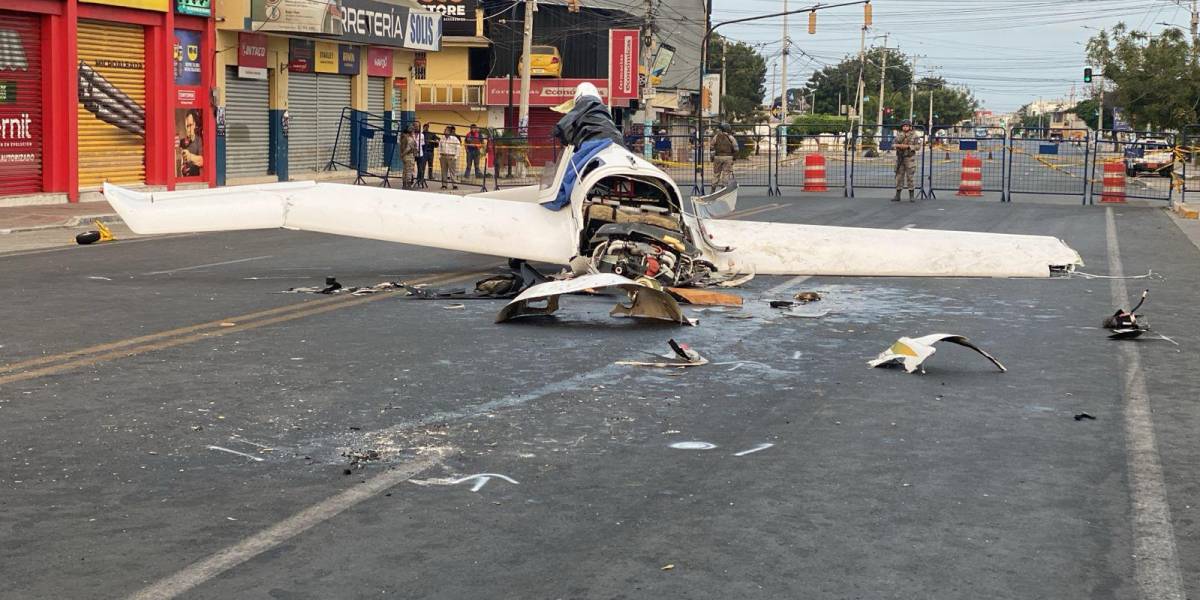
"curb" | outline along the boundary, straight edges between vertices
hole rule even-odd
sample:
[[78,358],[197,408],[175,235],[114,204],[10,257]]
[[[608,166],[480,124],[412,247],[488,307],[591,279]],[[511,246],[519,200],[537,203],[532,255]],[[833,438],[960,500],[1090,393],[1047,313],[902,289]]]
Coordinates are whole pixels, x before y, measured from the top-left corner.
[[80,227],[89,224],[97,220],[105,224],[119,224],[123,222],[118,214],[114,213],[104,213],[106,214],[83,215],[73,216],[57,223],[7,228],[0,228],[0,235],[32,231]]

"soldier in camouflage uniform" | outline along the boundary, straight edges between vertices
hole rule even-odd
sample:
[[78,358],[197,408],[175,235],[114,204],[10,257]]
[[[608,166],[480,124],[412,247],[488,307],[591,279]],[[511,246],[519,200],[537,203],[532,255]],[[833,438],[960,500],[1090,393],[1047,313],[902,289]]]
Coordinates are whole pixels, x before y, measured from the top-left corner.
[[893,201],[900,201],[902,188],[907,185],[909,202],[915,202],[914,181],[914,175],[917,151],[922,147],[920,139],[912,128],[910,121],[906,120],[902,123],[900,132],[895,136],[894,147],[896,155],[895,177],[896,191]]
[[732,167],[734,158],[738,151],[738,143],[733,135],[731,126],[727,123],[721,123],[718,130],[711,143],[711,151],[715,174],[714,189],[726,187],[735,181]]

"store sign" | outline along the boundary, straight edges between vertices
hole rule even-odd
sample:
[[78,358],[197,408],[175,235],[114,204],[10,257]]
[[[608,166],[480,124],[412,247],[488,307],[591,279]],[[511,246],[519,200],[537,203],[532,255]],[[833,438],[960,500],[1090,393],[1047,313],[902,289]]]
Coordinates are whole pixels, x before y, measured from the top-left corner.
[[478,9],[478,2],[474,0],[418,0],[419,3],[429,11],[443,15],[443,34],[454,36],[476,36],[476,13]]
[[701,93],[701,102],[702,116],[707,117],[712,117],[720,114],[720,100],[721,78],[720,74],[705,74],[703,77],[703,87]]
[[149,10],[163,12],[169,11],[170,5],[169,0],[80,0],[81,2],[114,6],[144,10]]
[[201,32],[188,30],[176,29],[174,33],[173,59],[174,63],[174,78],[177,86],[198,86],[201,82],[200,47],[201,39]]
[[291,38],[289,41],[289,54],[288,71],[293,72],[310,73],[315,71],[315,50],[313,41]]
[[176,0],[176,12],[180,14],[207,17],[211,14],[211,0]]
[[635,99],[639,96],[637,68],[639,64],[639,31],[632,29],[614,29],[609,31],[609,87],[612,91],[613,100],[622,100]]
[[330,42],[315,42],[315,71],[318,73],[339,73],[339,68],[338,45]]
[[393,72],[393,51],[389,48],[381,48],[373,47],[368,49],[367,72],[368,76],[385,77],[390,77]]
[[264,34],[240,32],[238,45],[239,49],[238,58],[238,77],[249,79],[267,79],[267,36]]
[[[251,25],[254,31],[269,31],[320,35],[336,37],[338,41],[417,49],[440,50],[441,32],[441,15],[371,0],[251,0]],[[414,21],[413,16],[419,12],[423,18]],[[414,40],[420,40],[418,45],[412,45]],[[413,27],[423,30],[413,32]]]
[[15,103],[17,96],[17,83],[14,81],[6,81],[0,80],[0,104]]
[[[603,79],[531,79],[529,102],[530,106],[555,106],[573,98],[577,87],[580,83],[589,82],[596,86],[605,102],[609,100],[608,82]],[[487,106],[508,106],[510,99],[509,78],[488,78],[487,83]],[[519,104],[520,82],[514,79],[511,98],[513,105]],[[628,101],[614,101],[616,105],[625,106]]]
[[337,73],[344,75],[358,75],[360,68],[360,48],[356,46],[344,45],[339,45],[338,50],[339,60]]

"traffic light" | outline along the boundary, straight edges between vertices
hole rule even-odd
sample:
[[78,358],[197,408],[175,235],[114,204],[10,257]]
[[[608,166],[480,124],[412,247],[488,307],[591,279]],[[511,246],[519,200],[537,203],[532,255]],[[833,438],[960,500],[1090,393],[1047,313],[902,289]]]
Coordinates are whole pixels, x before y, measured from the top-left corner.
[[1093,70],[1091,67],[1087,67],[1084,69],[1083,82],[1091,82],[1093,78]]
[[810,12],[808,24],[808,34],[816,34],[816,27],[817,19],[816,10]]
[[869,28],[872,24],[872,5],[868,2],[864,4],[864,26]]

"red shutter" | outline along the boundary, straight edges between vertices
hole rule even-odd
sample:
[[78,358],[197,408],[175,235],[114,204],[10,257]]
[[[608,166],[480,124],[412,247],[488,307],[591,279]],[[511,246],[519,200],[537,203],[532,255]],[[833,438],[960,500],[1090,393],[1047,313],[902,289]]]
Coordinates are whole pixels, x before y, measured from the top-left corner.
[[[531,106],[529,116],[528,138],[530,150],[529,160],[531,166],[540,167],[547,163],[555,163],[557,142],[553,139],[553,128],[564,115],[553,111],[546,107],[539,107]],[[516,107],[509,116],[506,112],[506,127],[515,131]]]
[[28,194],[42,192],[42,96],[40,15],[0,11],[0,195]]

